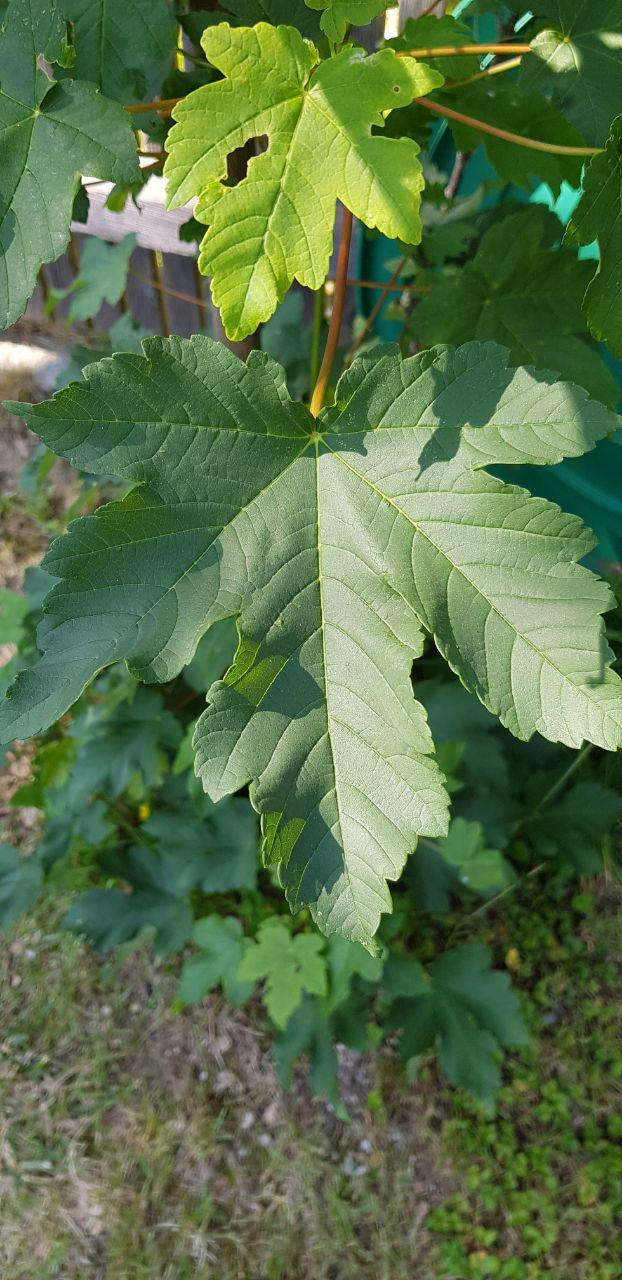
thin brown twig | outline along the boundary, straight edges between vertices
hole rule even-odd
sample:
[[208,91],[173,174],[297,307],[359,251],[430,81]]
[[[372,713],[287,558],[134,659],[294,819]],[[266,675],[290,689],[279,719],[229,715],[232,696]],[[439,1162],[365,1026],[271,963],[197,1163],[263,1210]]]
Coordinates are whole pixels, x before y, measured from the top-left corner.
[[344,367],[348,367],[377,319],[387,300],[389,293],[396,287],[396,283],[408,260],[406,254],[399,262],[387,284],[382,286],[382,292],[371,311],[361,330],[352,344],[344,360]]
[[433,13],[434,10],[442,0],[432,0],[426,7],[419,15],[419,19],[420,18],[426,17]]
[[507,71],[518,67],[522,62],[522,55],[515,58],[508,59],[484,69],[473,75],[462,79],[449,82],[444,87],[452,90]]
[[444,195],[446,199],[454,199],[456,195],[470,157],[471,153],[457,150],[455,159],[451,174],[444,190]]
[[154,110],[164,113],[168,113],[178,102],[182,100],[179,96],[171,99],[156,100],[145,103],[141,103],[125,104],[125,110],[132,114],[138,114]]
[[506,43],[488,43],[424,47],[411,50],[396,50],[397,56],[402,58],[411,57],[419,59],[426,59],[440,57],[452,57],[468,55],[503,54],[528,54],[532,52],[531,44]]
[[421,97],[417,99],[418,104],[442,116],[456,121],[474,129],[527,148],[547,153],[564,155],[587,156],[598,154],[604,149],[571,146],[549,143],[515,134],[464,114],[444,105],[435,102],[427,97]]
[[353,224],[353,216],[350,210],[344,207],[337,265],[333,306],[325,352],[316,384],[312,394],[309,408],[313,417],[317,417],[323,405],[328,388],[334,360],[337,352],[343,315],[347,284],[349,255]]
[[428,292],[432,290],[432,285],[412,284],[392,284],[389,282],[369,280],[348,277],[346,284],[350,286],[376,290],[401,292]]
[[[200,296],[183,292],[162,283],[158,283],[131,268],[128,274],[140,282],[178,299],[189,303],[201,308],[209,309],[212,304]],[[365,280],[348,277],[346,281],[347,286],[387,291],[422,293],[431,291],[432,285],[419,285],[415,284],[393,285],[381,281]],[[329,277],[326,283],[334,283],[334,277]]]

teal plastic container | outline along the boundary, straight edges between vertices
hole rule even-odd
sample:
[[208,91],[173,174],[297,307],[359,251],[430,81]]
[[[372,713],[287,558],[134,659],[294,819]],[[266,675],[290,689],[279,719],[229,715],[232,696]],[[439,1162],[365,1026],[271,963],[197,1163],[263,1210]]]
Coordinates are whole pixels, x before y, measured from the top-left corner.
[[[598,549],[588,557],[588,562],[602,573],[622,573],[622,432],[618,432],[614,440],[601,442],[594,451],[579,459],[567,460],[555,467],[516,467],[499,469],[499,473],[512,482],[523,485],[534,494],[551,500],[567,511],[578,515],[594,530],[599,542]],[[358,258],[358,275],[364,279],[389,281],[400,253],[396,243],[379,236],[361,236]],[[529,196],[521,189],[510,186],[489,196],[490,205],[509,200],[547,204],[565,226],[580,199],[580,192],[564,183],[557,199],[546,184],[540,184]],[[489,177],[496,176],[488,163],[484,149],[480,147],[470,158],[459,188],[460,195],[469,196]],[[453,140],[444,120],[435,127],[430,148],[431,157],[445,173],[451,170],[455,153]],[[381,313],[375,329],[383,341],[397,341],[402,327]],[[379,296],[378,290],[358,289],[356,293],[357,314],[367,317]],[[603,346],[603,356],[620,386],[620,403],[618,407],[622,413],[622,364]],[[580,250],[580,257],[598,259],[598,250],[595,243]],[[478,26],[473,35],[480,41],[491,38],[491,33]],[[459,8],[463,14],[468,5],[468,1]]]

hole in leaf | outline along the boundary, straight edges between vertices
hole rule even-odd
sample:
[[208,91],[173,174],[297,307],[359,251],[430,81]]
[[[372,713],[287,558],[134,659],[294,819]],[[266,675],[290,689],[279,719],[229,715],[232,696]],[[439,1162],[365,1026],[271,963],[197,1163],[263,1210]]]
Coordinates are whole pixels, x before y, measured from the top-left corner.
[[227,159],[227,185],[234,188],[246,177],[250,160],[268,150],[269,142],[268,135],[264,134],[248,140],[244,145],[230,152]]

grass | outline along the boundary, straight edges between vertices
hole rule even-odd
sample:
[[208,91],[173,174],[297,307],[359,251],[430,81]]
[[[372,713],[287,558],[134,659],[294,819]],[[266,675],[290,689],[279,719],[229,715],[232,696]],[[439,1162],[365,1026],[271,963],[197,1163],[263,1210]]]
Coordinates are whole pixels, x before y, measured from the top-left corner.
[[63,904],[43,903],[6,947],[0,969],[3,1027],[0,1043],[1,1275],[14,1280],[212,1280],[461,1280],[492,1276],[505,1280],[620,1280],[622,1256],[615,1220],[622,1214],[620,1001],[617,994],[620,918],[618,897],[605,887],[560,903],[542,886],[531,885],[529,903],[509,900],[496,918],[477,927],[499,955],[511,946],[534,1035],[533,1047],[512,1061],[496,1118],[485,1118],[470,1101],[441,1087],[432,1064],[425,1063],[415,1086],[405,1085],[388,1050],[369,1058],[343,1057],[343,1085],[353,1122],[347,1126],[307,1094],[303,1071],[289,1096],[276,1083],[268,1041],[252,1016],[237,1014],[215,998],[180,1017],[170,1011],[173,978],[141,944],[130,945],[103,963],[77,939],[56,929]]
[[372,1111],[365,1101],[378,1082],[369,1064],[344,1063],[344,1080],[355,1119],[349,1127],[308,1096],[303,1083],[288,1097],[277,1086],[268,1043],[250,1021],[214,1000],[192,1015],[174,1016],[170,1013],[171,980],[142,947],[128,948],[111,962],[99,962],[77,939],[49,928],[44,909],[27,930],[22,927],[2,959],[3,1031],[0,1056],[3,1229],[0,1238],[0,1274],[18,1280],[57,1276],[78,1280],[181,1280],[217,1276],[221,1279],[303,1277],[349,1280],[355,1276],[410,1277],[412,1248],[422,1223],[421,1201],[443,1194],[448,1184],[440,1171],[434,1182],[439,1150],[424,1108],[404,1107],[401,1092],[397,1111],[409,1111],[410,1132],[403,1113],[390,1118],[384,1107]]

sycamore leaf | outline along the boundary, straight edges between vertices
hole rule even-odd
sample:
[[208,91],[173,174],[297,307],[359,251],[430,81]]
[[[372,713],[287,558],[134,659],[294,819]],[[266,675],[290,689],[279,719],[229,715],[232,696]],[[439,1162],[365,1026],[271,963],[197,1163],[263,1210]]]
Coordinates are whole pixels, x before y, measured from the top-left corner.
[[196,858],[199,871],[198,885],[205,894],[221,893],[240,888],[255,889],[257,879],[257,834],[256,820],[248,802],[242,799],[227,800],[213,807],[212,812],[201,818],[182,813],[161,811],[151,816],[143,825],[142,830],[149,837],[155,839],[157,851],[170,859],[174,871],[179,848],[183,848],[186,855],[192,854]]
[[492,1104],[501,1082],[499,1064],[502,1046],[517,1046],[527,1043],[528,1037],[521,1015],[518,996],[511,988],[509,975],[490,969],[490,954],[486,948],[475,945],[460,947],[440,955],[425,971],[413,957],[395,955],[390,958],[385,969],[384,982],[389,994],[397,997],[389,1014],[388,1026],[404,1028],[399,1048],[405,1060],[416,1056],[437,1045],[441,1067],[452,1084],[463,1086],[488,1105]]
[[99,700],[73,723],[72,735],[77,745],[77,753],[71,779],[75,805],[82,804],[97,791],[113,797],[119,796],[128,786],[135,774],[139,774],[145,787],[153,787],[162,771],[162,745],[174,749],[178,744],[181,734],[181,727],[173,715],[165,709],[161,695],[155,691],[139,687],[131,701],[111,709],[107,700]]
[[554,804],[548,805],[527,824],[526,832],[534,847],[537,857],[556,858],[561,866],[572,870],[581,875],[599,874],[602,869],[602,853],[603,839],[622,816],[622,799],[618,793],[596,781],[581,781]]
[[26,857],[22,856],[17,848],[0,843],[0,931],[5,932],[14,921],[19,918],[38,897],[41,891],[43,879],[41,865],[39,859],[33,855]]
[[0,588],[0,646],[18,644],[25,633],[25,621],[29,612],[29,603],[26,597],[20,593],[6,588]]
[[[388,42],[390,47],[400,51],[404,51],[443,46],[452,46],[458,48],[464,45],[473,43],[473,34],[467,25],[446,14],[439,17],[432,14],[426,16],[408,20],[399,36]],[[439,71],[445,79],[460,79],[471,76],[479,70],[480,60],[476,55],[456,55],[449,58],[426,58],[427,65]]]
[[131,118],[120,106],[102,97],[93,85],[66,80],[55,85],[37,65],[37,57],[47,45],[40,27],[31,23],[30,0],[11,0],[0,38],[0,144],[3,152],[0,176],[0,252],[3,260],[0,275],[0,327],[5,328],[20,317],[34,288],[41,264],[56,259],[68,244],[73,201],[83,172],[115,182],[132,182],[139,176]]
[[614,353],[622,359],[622,114],[614,121],[605,150],[591,160],[584,177],[582,198],[568,224],[565,240],[570,243],[587,244],[597,239],[600,252],[600,266],[587,288],[584,303],[590,328],[595,337],[607,341]]
[[581,390],[531,370],[507,368],[507,353],[493,344],[437,349],[403,361],[394,347],[360,357],[337,386],[337,403],[317,420],[288,398],[282,371],[265,353],[253,352],[246,367],[226,347],[198,334],[192,340],[149,338],[142,357],[122,354],[88,367],[83,381],[20,413],[51,449],[91,472],[117,475],[138,488],[76,523],[49,550],[45,565],[60,581],[48,598],[38,641],[46,654],[34,669],[20,673],[0,713],[0,740],[37,734],[63,714],[98,670],[122,658],[143,681],[169,681],[191,659],[201,636],[220,618],[238,616],[239,646],[232,669],[212,687],[196,730],[197,770],[213,801],[250,784],[251,801],[262,815],[265,859],[278,870],[293,910],[309,905],[321,928],[370,945],[382,912],[392,907],[386,881],[397,878],[419,835],[442,836],[447,828],[447,797],[423,709],[413,698],[409,672],[429,632],[465,685],[521,739],[537,733],[574,747],[586,740],[614,750],[622,741],[622,682],[612,671],[600,613],[612,603],[607,587],[577,563],[595,543],[578,519],[488,474],[487,465],[554,463],[583,453],[618,426],[619,419]]
[[380,959],[372,955],[358,944],[351,942],[339,935],[333,935],[328,939],[327,954],[329,983],[326,1007],[328,1013],[332,1013],[348,999],[353,979],[358,976],[369,983],[376,983],[380,980],[382,972],[382,963]]
[[185,962],[182,970],[178,992],[178,999],[186,1004],[199,1002],[211,990],[220,984],[227,1000],[236,1007],[242,1005],[252,992],[255,985],[253,981],[238,980],[237,973],[245,951],[245,943],[241,924],[236,918],[213,915],[199,920],[195,923],[192,939],[202,950]]
[[151,97],[160,87],[163,78],[170,66],[175,46],[176,27],[170,5],[164,0],[83,0],[62,0],[63,11],[73,24],[76,53],[75,74],[81,79],[93,82],[110,98],[126,103]]
[[73,932],[85,935],[97,951],[104,953],[133,938],[146,927],[154,930],[154,949],[157,955],[169,954],[182,948],[190,936],[192,925],[192,910],[186,901],[156,889],[146,888],[128,894],[118,889],[92,889],[79,896],[64,917],[63,927]]
[[280,1032],[273,1047],[279,1080],[286,1089],[292,1085],[294,1064],[304,1054],[308,1054],[310,1061],[310,1085],[314,1095],[326,1097],[340,1119],[347,1121],[349,1116],[341,1097],[338,1074],[339,1065],[332,1032],[331,1020],[327,1016],[324,1002],[306,994],[290,1018],[285,1029]]
[[308,9],[305,0],[221,0],[218,11],[209,13],[204,11],[181,15],[180,21],[184,30],[196,44],[200,44],[202,35],[206,28],[223,22],[223,10],[230,25],[251,26],[260,22],[268,22],[274,25],[288,25],[297,28],[303,36],[316,40],[320,38],[321,30],[318,17]]
[[[261,23],[254,27],[234,29],[224,23],[206,30],[202,41],[207,58],[225,77],[194,92],[173,109],[176,124],[168,136],[166,169],[170,207],[175,207],[198,195],[196,218],[210,224],[201,246],[200,270],[212,278],[212,295],[230,338],[244,338],[272,315],[294,279],[316,290],[326,278],[331,253],[336,202],[339,198],[367,226],[414,244],[422,237],[418,211],[423,175],[415,142],[371,135],[372,126],[383,126],[385,113],[442,82],[439,75],[386,49],[369,57],[353,47],[320,64],[315,47],[291,27],[274,27]],[[267,136],[269,148],[249,161],[247,176],[234,187],[227,185],[227,156],[253,138]]]
[[119,302],[126,285],[130,261],[136,242],[135,234],[128,234],[118,244],[109,244],[94,237],[89,237],[84,246],[77,278],[77,291],[73,294],[67,317],[72,324],[97,316],[104,302],[112,306]]
[[[577,129],[539,92],[522,92],[515,84],[501,83],[504,77],[489,77],[444,95],[437,95],[439,101],[474,118],[522,136],[546,142],[581,147],[584,141]],[[459,150],[470,151],[483,144],[490,162],[503,180],[523,187],[531,193],[534,178],[548,183],[555,192],[559,191],[563,180],[578,186],[582,162],[581,156],[565,156],[530,150],[452,120],[448,124]]]
[[480,822],[469,822],[458,816],[452,822],[447,836],[439,841],[439,851],[443,859],[456,871],[460,885],[474,892],[485,896],[510,884],[515,878],[512,867],[498,850],[487,848],[483,827]]
[[[73,65],[75,58],[75,51],[68,41],[66,4],[59,5],[56,0],[27,0],[20,6],[18,20],[27,30],[22,33],[27,40],[31,39],[37,50],[49,62],[68,67]],[[9,3],[5,3],[0,11],[0,17],[3,27],[6,23]],[[11,15],[11,23],[15,22],[15,13]]]
[[562,233],[559,221],[542,206],[532,206],[494,223],[483,237],[476,253],[467,263],[435,279],[433,290],[419,302],[409,323],[409,331],[422,346],[431,346],[443,339],[458,344],[473,339],[496,341],[508,347],[513,364],[533,363],[537,368],[552,369],[586,387],[590,394],[613,407],[620,399],[620,389],[589,337],[582,309],[583,296],[593,273],[593,263],[578,260],[575,253],[552,248]]
[[545,19],[547,26],[537,34],[531,43],[533,54],[522,61],[520,75],[521,87],[542,90],[552,84],[556,104],[567,118],[579,131],[589,145],[599,146],[605,142],[612,119],[619,112],[622,95],[622,6],[619,0],[536,0],[529,6]]
[[321,29],[332,44],[341,44],[346,37],[349,26],[365,26],[386,10],[391,0],[305,0],[309,8],[322,11],[320,22]]
[[326,993],[326,962],[322,953],[324,942],[317,934],[299,934],[292,936],[286,924],[277,918],[272,917],[262,922],[258,930],[256,942],[248,946],[238,969],[237,976],[240,981],[265,980],[264,999],[269,1016],[277,1028],[283,1029],[300,1003],[305,992],[322,996]]

